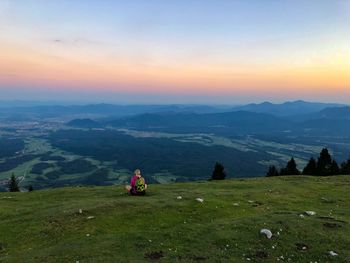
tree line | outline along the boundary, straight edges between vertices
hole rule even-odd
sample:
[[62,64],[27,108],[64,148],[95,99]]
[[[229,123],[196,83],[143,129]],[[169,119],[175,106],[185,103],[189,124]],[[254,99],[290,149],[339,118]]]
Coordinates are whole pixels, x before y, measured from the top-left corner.
[[[275,165],[270,166],[266,174],[267,177],[279,176],[296,175],[311,175],[318,176],[345,175],[350,175],[350,158],[339,166],[335,159],[333,159],[329,152],[327,148],[323,148],[317,160],[312,156],[309,161],[302,171],[298,170],[297,165],[293,157],[288,161],[285,167],[278,170]],[[216,161],[210,180],[224,180],[226,177],[226,173],[224,170],[224,166],[220,163]],[[7,185],[10,192],[16,192],[20,191],[18,180],[13,173]],[[34,190],[31,184],[28,188],[29,193]]]
[[[19,180],[18,179],[13,173],[9,180],[7,184],[8,191],[11,192],[20,192]],[[27,189],[29,191],[27,192],[32,192],[34,189],[32,185],[29,185]]]
[[309,161],[302,171],[298,170],[297,165],[293,157],[287,162],[287,165],[279,170],[274,165],[270,166],[266,174],[267,177],[277,176],[292,175],[305,175],[324,176],[339,175],[341,174],[346,175],[350,175],[350,158],[346,161],[342,163],[340,167],[339,166],[335,159],[333,159],[329,152],[327,148],[323,148],[321,151],[319,156],[316,161],[315,157],[311,157]]

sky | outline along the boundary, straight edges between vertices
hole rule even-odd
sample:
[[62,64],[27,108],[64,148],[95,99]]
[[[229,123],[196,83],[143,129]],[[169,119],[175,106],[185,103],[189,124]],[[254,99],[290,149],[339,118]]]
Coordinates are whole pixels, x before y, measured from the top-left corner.
[[129,103],[205,103],[223,104],[267,101],[277,102],[299,99],[314,101],[350,102],[350,0],[240,0],[101,0],[0,0],[0,100],[32,100],[91,101]]

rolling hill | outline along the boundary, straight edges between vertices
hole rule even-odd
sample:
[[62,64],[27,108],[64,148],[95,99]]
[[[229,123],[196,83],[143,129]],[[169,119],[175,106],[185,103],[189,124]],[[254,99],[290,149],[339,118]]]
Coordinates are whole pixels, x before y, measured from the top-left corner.
[[170,113],[172,114],[162,113],[144,114],[135,116],[122,118],[109,122],[108,124],[114,127],[119,127],[143,130],[153,130],[169,132],[197,132],[223,134],[233,135],[236,134],[259,133],[266,133],[281,132],[292,127],[289,121],[269,114],[249,112],[247,111],[236,111],[232,112],[200,114],[192,113]]

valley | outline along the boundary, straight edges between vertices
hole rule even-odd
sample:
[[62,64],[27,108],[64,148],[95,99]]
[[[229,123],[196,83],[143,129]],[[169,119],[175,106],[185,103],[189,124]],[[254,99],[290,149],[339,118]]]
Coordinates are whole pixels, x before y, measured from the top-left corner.
[[[301,170],[311,156],[316,156],[324,146],[329,147],[333,155],[339,160],[345,160],[350,152],[350,146],[346,137],[328,135],[318,136],[302,135],[287,133],[285,131],[266,133],[257,128],[257,133],[241,132],[237,134],[227,135],[220,133],[210,132],[203,127],[203,132],[189,132],[184,126],[184,132],[178,132],[182,127],[178,127],[171,133],[167,127],[164,131],[147,126],[135,128],[123,124],[119,127],[111,126],[102,119],[95,119],[94,123],[98,123],[98,128],[84,126],[87,121],[78,121],[82,127],[71,126],[65,121],[67,117],[44,118],[40,117],[18,121],[5,120],[1,123],[0,134],[0,190],[5,191],[8,178],[14,173],[19,179],[21,187],[25,188],[31,185],[37,189],[77,185],[104,185],[123,184],[127,183],[134,169],[141,168],[146,179],[150,183],[182,182],[209,179],[214,165],[217,161],[224,164],[228,177],[233,178],[264,176],[268,167],[274,165],[281,167],[293,156]],[[125,117],[118,119],[124,122]],[[242,123],[241,128],[246,124]]]

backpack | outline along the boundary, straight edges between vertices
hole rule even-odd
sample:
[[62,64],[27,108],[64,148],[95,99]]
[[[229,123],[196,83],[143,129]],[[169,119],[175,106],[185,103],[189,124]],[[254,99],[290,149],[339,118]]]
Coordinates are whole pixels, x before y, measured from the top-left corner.
[[141,178],[138,178],[135,184],[135,188],[134,188],[136,193],[144,193],[145,191],[145,179],[143,177],[139,177]]

